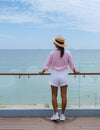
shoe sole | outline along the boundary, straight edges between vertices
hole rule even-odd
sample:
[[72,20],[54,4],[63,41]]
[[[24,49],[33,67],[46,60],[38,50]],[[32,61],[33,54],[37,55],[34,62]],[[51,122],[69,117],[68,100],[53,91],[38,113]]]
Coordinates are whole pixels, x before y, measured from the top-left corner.
[[65,119],[60,119],[60,121],[65,121]]
[[57,121],[61,119],[58,118],[56,119],[51,119],[51,121]]
[[60,121],[64,121],[66,120],[61,120],[60,118]]

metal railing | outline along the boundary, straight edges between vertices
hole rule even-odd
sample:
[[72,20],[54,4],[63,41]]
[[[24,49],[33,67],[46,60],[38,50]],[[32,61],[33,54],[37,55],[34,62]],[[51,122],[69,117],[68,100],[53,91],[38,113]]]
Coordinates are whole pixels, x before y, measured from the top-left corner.
[[[0,75],[18,75],[23,76],[27,75],[25,76],[32,75],[50,75],[50,73],[38,74],[40,73],[32,72],[0,72]],[[75,74],[73,73],[69,73],[69,75],[100,75],[100,72],[82,72],[78,73]]]

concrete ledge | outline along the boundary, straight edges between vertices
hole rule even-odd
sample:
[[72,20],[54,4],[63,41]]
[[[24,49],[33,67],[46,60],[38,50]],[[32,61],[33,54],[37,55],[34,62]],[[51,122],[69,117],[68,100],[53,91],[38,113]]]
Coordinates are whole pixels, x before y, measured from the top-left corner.
[[[52,109],[9,109],[5,108],[7,109],[0,109],[0,117],[50,117],[52,115],[53,111]],[[66,109],[65,114],[66,116],[71,117],[87,116],[93,116],[91,117],[96,116],[94,117],[99,116],[100,116],[100,109]],[[58,110],[59,112],[60,114],[60,109]]]

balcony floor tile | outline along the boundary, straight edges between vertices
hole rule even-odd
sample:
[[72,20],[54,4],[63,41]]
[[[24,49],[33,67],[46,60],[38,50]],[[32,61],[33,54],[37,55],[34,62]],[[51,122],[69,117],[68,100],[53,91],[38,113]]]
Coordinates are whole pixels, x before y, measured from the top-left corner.
[[58,121],[57,122],[51,121],[49,117],[38,118],[32,117],[34,118],[0,118],[0,130],[100,130],[100,117],[67,117],[65,121],[64,122]]

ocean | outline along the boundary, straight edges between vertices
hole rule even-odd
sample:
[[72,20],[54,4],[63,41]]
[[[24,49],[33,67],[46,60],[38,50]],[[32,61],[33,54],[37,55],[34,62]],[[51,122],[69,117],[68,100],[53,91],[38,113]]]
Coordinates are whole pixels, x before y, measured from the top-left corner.
[[[40,76],[42,75],[30,76],[31,77],[26,76],[22,76],[19,78],[20,77],[15,75],[6,76],[0,75],[0,105],[22,105],[43,104],[51,104],[51,89],[49,83],[48,83],[50,75],[46,75]],[[39,73],[37,72],[41,71],[47,59],[48,55],[51,50],[0,50],[0,72],[34,72]],[[95,106],[95,107],[100,105],[100,96],[99,92],[100,88],[99,89],[100,83],[100,76],[98,75],[75,76],[70,75],[69,78],[69,83],[67,95],[68,97],[68,106],[76,105],[77,106],[90,105]],[[78,71],[83,72],[100,72],[100,50],[70,50],[72,54],[72,58],[75,65]],[[58,98],[58,102],[60,103],[61,102],[60,93],[60,89],[59,91]],[[71,72],[70,68],[69,67],[69,72]]]

